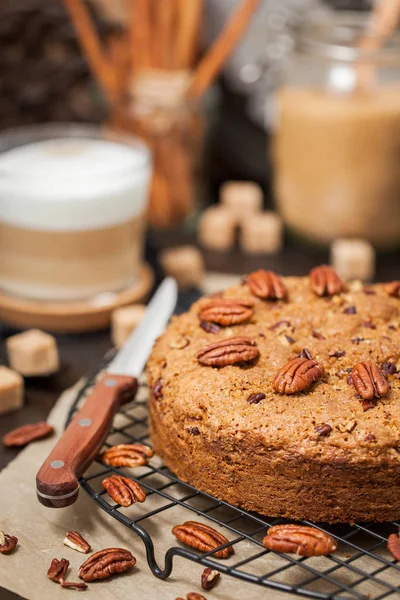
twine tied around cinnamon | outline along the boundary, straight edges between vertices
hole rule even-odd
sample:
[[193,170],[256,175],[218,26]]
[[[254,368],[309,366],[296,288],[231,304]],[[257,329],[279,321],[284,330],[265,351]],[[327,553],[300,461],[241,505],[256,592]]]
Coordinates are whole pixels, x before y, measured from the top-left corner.
[[190,69],[171,70],[150,68],[141,70],[132,80],[129,88],[130,106],[129,112],[133,118],[146,119],[147,125],[151,133],[155,135],[163,135],[173,128],[185,115],[187,106],[186,94],[191,81],[191,73]]

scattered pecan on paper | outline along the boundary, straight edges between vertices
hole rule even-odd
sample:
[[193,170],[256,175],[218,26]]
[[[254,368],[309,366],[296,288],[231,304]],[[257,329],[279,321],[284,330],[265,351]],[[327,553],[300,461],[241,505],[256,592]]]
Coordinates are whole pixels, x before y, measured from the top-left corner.
[[39,422],[37,423],[24,425],[13,430],[6,434],[3,438],[3,445],[7,447],[21,447],[26,445],[33,441],[39,440],[49,436],[54,431],[53,427],[45,422]]

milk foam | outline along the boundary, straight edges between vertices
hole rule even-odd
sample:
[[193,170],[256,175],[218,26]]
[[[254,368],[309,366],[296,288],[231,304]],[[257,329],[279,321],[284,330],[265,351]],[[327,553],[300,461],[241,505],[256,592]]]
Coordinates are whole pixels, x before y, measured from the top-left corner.
[[118,224],[130,219],[143,212],[147,199],[151,173],[150,154],[146,147],[139,143],[134,146],[109,141],[77,137],[52,139],[28,144],[5,152],[0,155],[0,221],[16,226],[42,230],[61,231],[96,229]]

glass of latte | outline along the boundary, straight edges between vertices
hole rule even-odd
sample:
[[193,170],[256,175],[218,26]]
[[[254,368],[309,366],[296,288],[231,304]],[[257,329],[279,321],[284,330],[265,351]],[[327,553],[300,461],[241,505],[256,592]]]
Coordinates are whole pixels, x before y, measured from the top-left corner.
[[67,301],[94,300],[99,294],[122,291],[136,283],[142,260],[145,215],[151,176],[151,156],[146,146],[137,139],[116,134],[95,126],[63,125],[36,126],[5,132],[0,135],[0,289],[6,294],[30,299],[48,301]]

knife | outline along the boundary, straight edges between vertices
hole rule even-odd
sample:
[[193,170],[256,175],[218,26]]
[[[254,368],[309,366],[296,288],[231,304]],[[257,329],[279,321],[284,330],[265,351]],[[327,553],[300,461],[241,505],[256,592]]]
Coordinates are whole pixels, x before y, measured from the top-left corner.
[[155,340],[163,331],[175,307],[177,299],[177,285],[174,279],[167,277],[159,287],[149,304],[142,320],[112,361],[91,392],[84,405],[77,413],[38,472],[36,479],[36,489],[38,500],[47,507],[60,508],[73,504],[77,499],[79,491],[78,479],[93,461],[103,444],[113,420],[113,416],[122,405],[132,400],[137,390],[137,380],[145,365]]

